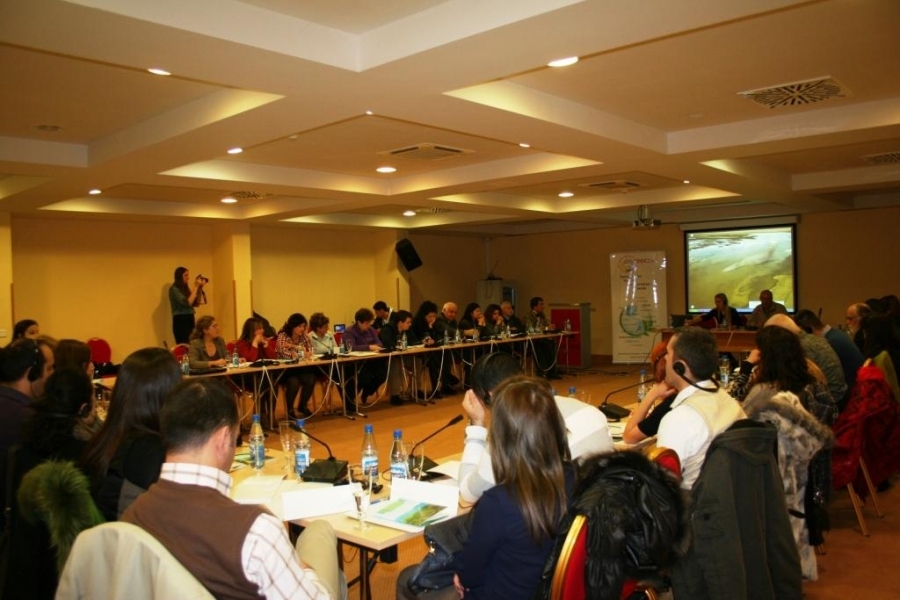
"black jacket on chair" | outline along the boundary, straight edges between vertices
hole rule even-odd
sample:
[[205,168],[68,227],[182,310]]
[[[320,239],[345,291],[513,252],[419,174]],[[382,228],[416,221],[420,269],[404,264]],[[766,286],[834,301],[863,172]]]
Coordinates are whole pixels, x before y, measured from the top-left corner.
[[691,492],[693,502],[691,513],[694,542],[689,554],[673,567],[672,580],[674,597],[695,600],[728,598],[733,600],[800,599],[802,594],[800,562],[790,523],[775,452],[777,433],[772,427],[743,419],[714,439],[709,448],[700,475]]

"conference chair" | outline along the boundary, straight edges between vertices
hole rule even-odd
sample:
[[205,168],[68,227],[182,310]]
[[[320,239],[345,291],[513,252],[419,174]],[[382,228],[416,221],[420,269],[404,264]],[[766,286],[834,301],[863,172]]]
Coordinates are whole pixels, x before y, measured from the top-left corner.
[[76,540],[62,573],[56,595],[57,600],[79,600],[87,598],[127,598],[131,600],[168,600],[174,598],[185,600],[204,600],[214,598],[199,581],[154,537],[139,527],[129,523],[115,522],[101,525],[82,532]]
[[87,343],[91,350],[91,361],[96,365],[98,365],[111,362],[111,349],[109,344],[105,339],[95,337],[88,340]]
[[189,344],[182,343],[174,346],[171,351],[175,359],[180,363],[183,356],[189,352]]

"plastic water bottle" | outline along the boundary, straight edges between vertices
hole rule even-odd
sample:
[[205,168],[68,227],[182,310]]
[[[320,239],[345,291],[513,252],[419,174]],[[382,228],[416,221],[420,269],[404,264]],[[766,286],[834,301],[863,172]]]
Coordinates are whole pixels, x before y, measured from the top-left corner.
[[457,329],[454,334],[454,343],[458,344],[461,343],[461,335],[459,330]]
[[294,471],[299,479],[310,464],[310,442],[308,437],[303,431],[305,424],[305,420],[299,419],[295,422],[299,431],[293,432]]
[[394,431],[394,438],[391,450],[390,465],[391,479],[405,479],[409,477],[409,472],[408,457],[405,445],[402,439],[402,431],[398,429]]
[[378,454],[374,436],[372,423],[364,425],[364,436],[361,451],[361,465],[363,470],[373,481],[377,479],[378,475]]
[[231,358],[231,366],[234,367],[238,367],[240,363],[240,358],[237,349],[235,348],[232,353]]
[[719,364],[719,373],[720,385],[726,386],[729,384],[731,367],[730,360],[726,357],[721,357]]
[[641,369],[640,372],[640,379],[639,377],[640,384],[638,388],[637,395],[639,404],[646,396],[648,391],[646,371],[645,369]]
[[564,329],[567,333],[572,331],[571,320],[567,317],[564,321]]
[[569,389],[569,394],[568,394],[570,398],[577,398],[577,390],[575,386],[570,386]]
[[408,347],[408,343],[407,336],[406,332],[403,332],[401,336],[400,343],[400,350],[405,351]]
[[186,376],[190,374],[190,361],[189,357],[186,352],[181,359],[181,369],[182,375]]
[[249,448],[250,462],[255,472],[260,474],[265,464],[265,438],[262,427],[260,423],[260,414],[253,414],[252,421],[248,440]]

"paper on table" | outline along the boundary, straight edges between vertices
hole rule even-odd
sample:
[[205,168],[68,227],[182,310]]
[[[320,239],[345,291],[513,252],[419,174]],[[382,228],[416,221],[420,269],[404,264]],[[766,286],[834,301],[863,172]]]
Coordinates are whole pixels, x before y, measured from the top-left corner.
[[[426,524],[444,519],[456,514],[458,505],[459,492],[457,487],[453,487],[408,479],[397,479],[391,481],[391,494],[389,503],[381,503],[373,505],[369,512],[369,520],[374,523],[403,530],[416,532],[422,530]],[[408,510],[415,510],[417,505],[433,505],[445,508],[436,512],[430,508],[428,517],[418,525],[398,521],[388,516],[380,519],[377,513],[380,505],[385,504],[384,508],[397,507],[400,501]]]
[[282,510],[284,520],[294,520],[344,512],[351,510],[356,511],[355,502],[353,498],[352,486],[348,485],[330,486],[315,489],[303,489],[282,493]]
[[456,460],[452,460],[439,464],[433,468],[428,470],[429,473],[437,473],[451,478],[455,480],[458,479],[460,465],[460,461]]
[[625,423],[608,423],[608,429],[610,434],[613,439],[621,439],[624,433],[625,427]]
[[240,482],[235,488],[232,494],[232,499],[239,503],[246,504],[265,504],[271,501],[280,486],[284,476],[282,475],[255,475],[247,478]]

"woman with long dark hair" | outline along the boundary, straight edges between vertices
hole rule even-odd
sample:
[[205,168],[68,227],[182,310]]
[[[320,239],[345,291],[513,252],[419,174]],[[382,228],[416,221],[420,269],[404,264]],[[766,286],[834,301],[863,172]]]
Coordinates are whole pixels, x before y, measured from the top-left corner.
[[[288,318],[277,335],[276,348],[277,358],[293,360],[298,359],[302,351],[305,358],[310,357],[312,353],[312,345],[308,333],[308,323],[306,317],[300,313],[293,313]],[[297,408],[304,418],[312,415],[308,405],[313,393],[316,379],[316,372],[311,368],[292,369],[285,375],[286,391],[286,409],[288,416],[291,420],[298,418],[294,406],[299,392],[299,404]]]
[[[515,375],[502,383],[491,392],[492,417],[489,433],[492,468],[497,485],[486,491],[474,506],[468,539],[453,564],[455,587],[427,593],[424,597],[440,600],[455,598],[473,599],[531,598],[540,582],[545,563],[554,543],[562,517],[571,503],[576,474],[571,463],[564,420],[558,409],[549,384],[541,379]],[[405,586],[411,571],[404,571],[398,580],[398,597],[415,597]]]
[[98,506],[108,521],[115,520],[137,496],[158,480],[160,470],[165,458],[165,451],[160,434],[159,412],[165,397],[181,379],[179,366],[170,352],[162,348],[145,348],[128,355],[119,370],[105,422],[86,449],[82,462],[85,471],[92,480],[92,493]]
[[245,321],[240,338],[238,339],[236,347],[240,357],[248,362],[252,362],[263,359],[274,359],[276,355],[275,350],[275,343],[264,336],[264,327],[262,321],[256,318],[251,317]]
[[190,274],[186,267],[177,267],[174,272],[174,280],[169,289],[169,297],[173,320],[173,333],[177,344],[188,343],[192,332],[195,326],[195,307],[205,303],[205,293],[202,288],[209,281],[200,275],[194,280],[194,286],[189,288]]
[[[22,479],[29,470],[48,460],[77,461],[87,444],[89,430],[83,425],[84,420],[92,417],[92,383],[84,370],[72,366],[55,371],[48,379],[43,396],[34,405],[34,415],[24,424],[21,444],[15,455],[11,477],[14,491],[18,489]],[[22,515],[18,502],[18,494],[13,492],[10,519],[10,549],[6,576],[0,596],[12,600],[19,598],[38,599],[54,597],[59,574],[56,570],[57,561],[56,550],[53,546],[50,532],[43,522],[32,523]]]
[[38,322],[32,319],[24,319],[15,323],[13,331],[13,340],[24,338],[34,339],[40,334],[40,330]]

